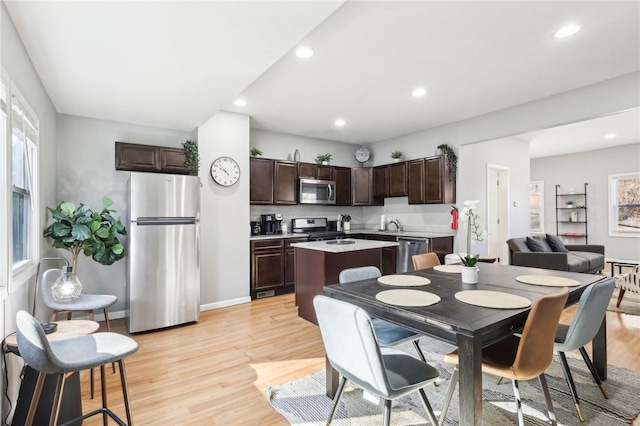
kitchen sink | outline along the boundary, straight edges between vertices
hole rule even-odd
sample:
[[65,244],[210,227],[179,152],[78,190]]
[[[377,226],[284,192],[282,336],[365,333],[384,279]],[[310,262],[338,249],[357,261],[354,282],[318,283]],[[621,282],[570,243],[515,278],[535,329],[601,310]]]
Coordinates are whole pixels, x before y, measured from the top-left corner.
[[343,240],[339,239],[341,240],[335,240],[327,241],[326,244],[335,245],[342,245],[355,244],[355,241],[349,240]]

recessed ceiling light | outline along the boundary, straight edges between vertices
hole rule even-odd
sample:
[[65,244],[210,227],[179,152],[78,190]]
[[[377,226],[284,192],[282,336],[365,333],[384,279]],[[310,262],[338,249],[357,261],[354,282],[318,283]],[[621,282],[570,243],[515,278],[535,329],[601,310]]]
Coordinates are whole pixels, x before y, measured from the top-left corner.
[[237,106],[243,107],[247,105],[247,102],[243,99],[239,98],[234,101],[234,104]]
[[309,58],[314,54],[313,50],[308,47],[304,46],[299,48],[296,51],[296,56],[297,56],[304,59]]
[[558,38],[563,38],[568,37],[576,33],[580,30],[580,26],[578,25],[572,24],[564,27],[563,27],[555,33],[555,37]]
[[609,133],[604,136],[605,139],[614,139],[618,136],[614,133]]
[[342,119],[338,119],[334,122],[335,126],[342,127],[346,125],[346,121]]
[[419,88],[417,88],[412,91],[412,96],[417,97],[421,97],[425,95],[426,95],[426,89],[421,87]]

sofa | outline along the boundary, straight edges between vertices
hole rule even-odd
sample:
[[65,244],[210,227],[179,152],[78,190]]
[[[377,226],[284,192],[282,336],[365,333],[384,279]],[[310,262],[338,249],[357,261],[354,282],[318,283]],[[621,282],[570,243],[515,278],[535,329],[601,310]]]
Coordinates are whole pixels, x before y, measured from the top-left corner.
[[508,239],[507,243],[509,250],[509,263],[513,265],[582,273],[597,273],[604,269],[605,258],[603,245],[591,245],[587,244],[575,245],[565,245],[560,238],[554,235],[547,234],[539,236]]

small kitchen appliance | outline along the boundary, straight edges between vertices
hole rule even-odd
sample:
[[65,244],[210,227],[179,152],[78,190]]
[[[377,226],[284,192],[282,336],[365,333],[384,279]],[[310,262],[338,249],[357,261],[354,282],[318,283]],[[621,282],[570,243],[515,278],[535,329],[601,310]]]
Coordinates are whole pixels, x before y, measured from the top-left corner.
[[256,236],[261,235],[261,223],[258,221],[251,221],[250,224],[251,236]]
[[281,227],[283,218],[282,214],[264,214],[260,216],[260,235],[278,235],[283,233]]

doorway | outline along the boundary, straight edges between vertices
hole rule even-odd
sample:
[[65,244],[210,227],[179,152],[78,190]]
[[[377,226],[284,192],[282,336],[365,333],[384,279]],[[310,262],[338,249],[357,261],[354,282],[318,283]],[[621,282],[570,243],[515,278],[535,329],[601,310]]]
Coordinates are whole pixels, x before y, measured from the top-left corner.
[[509,262],[506,242],[509,235],[509,168],[504,166],[494,165],[489,164],[487,167],[487,223],[488,229],[487,248],[489,257],[495,257],[499,263],[507,265]]

